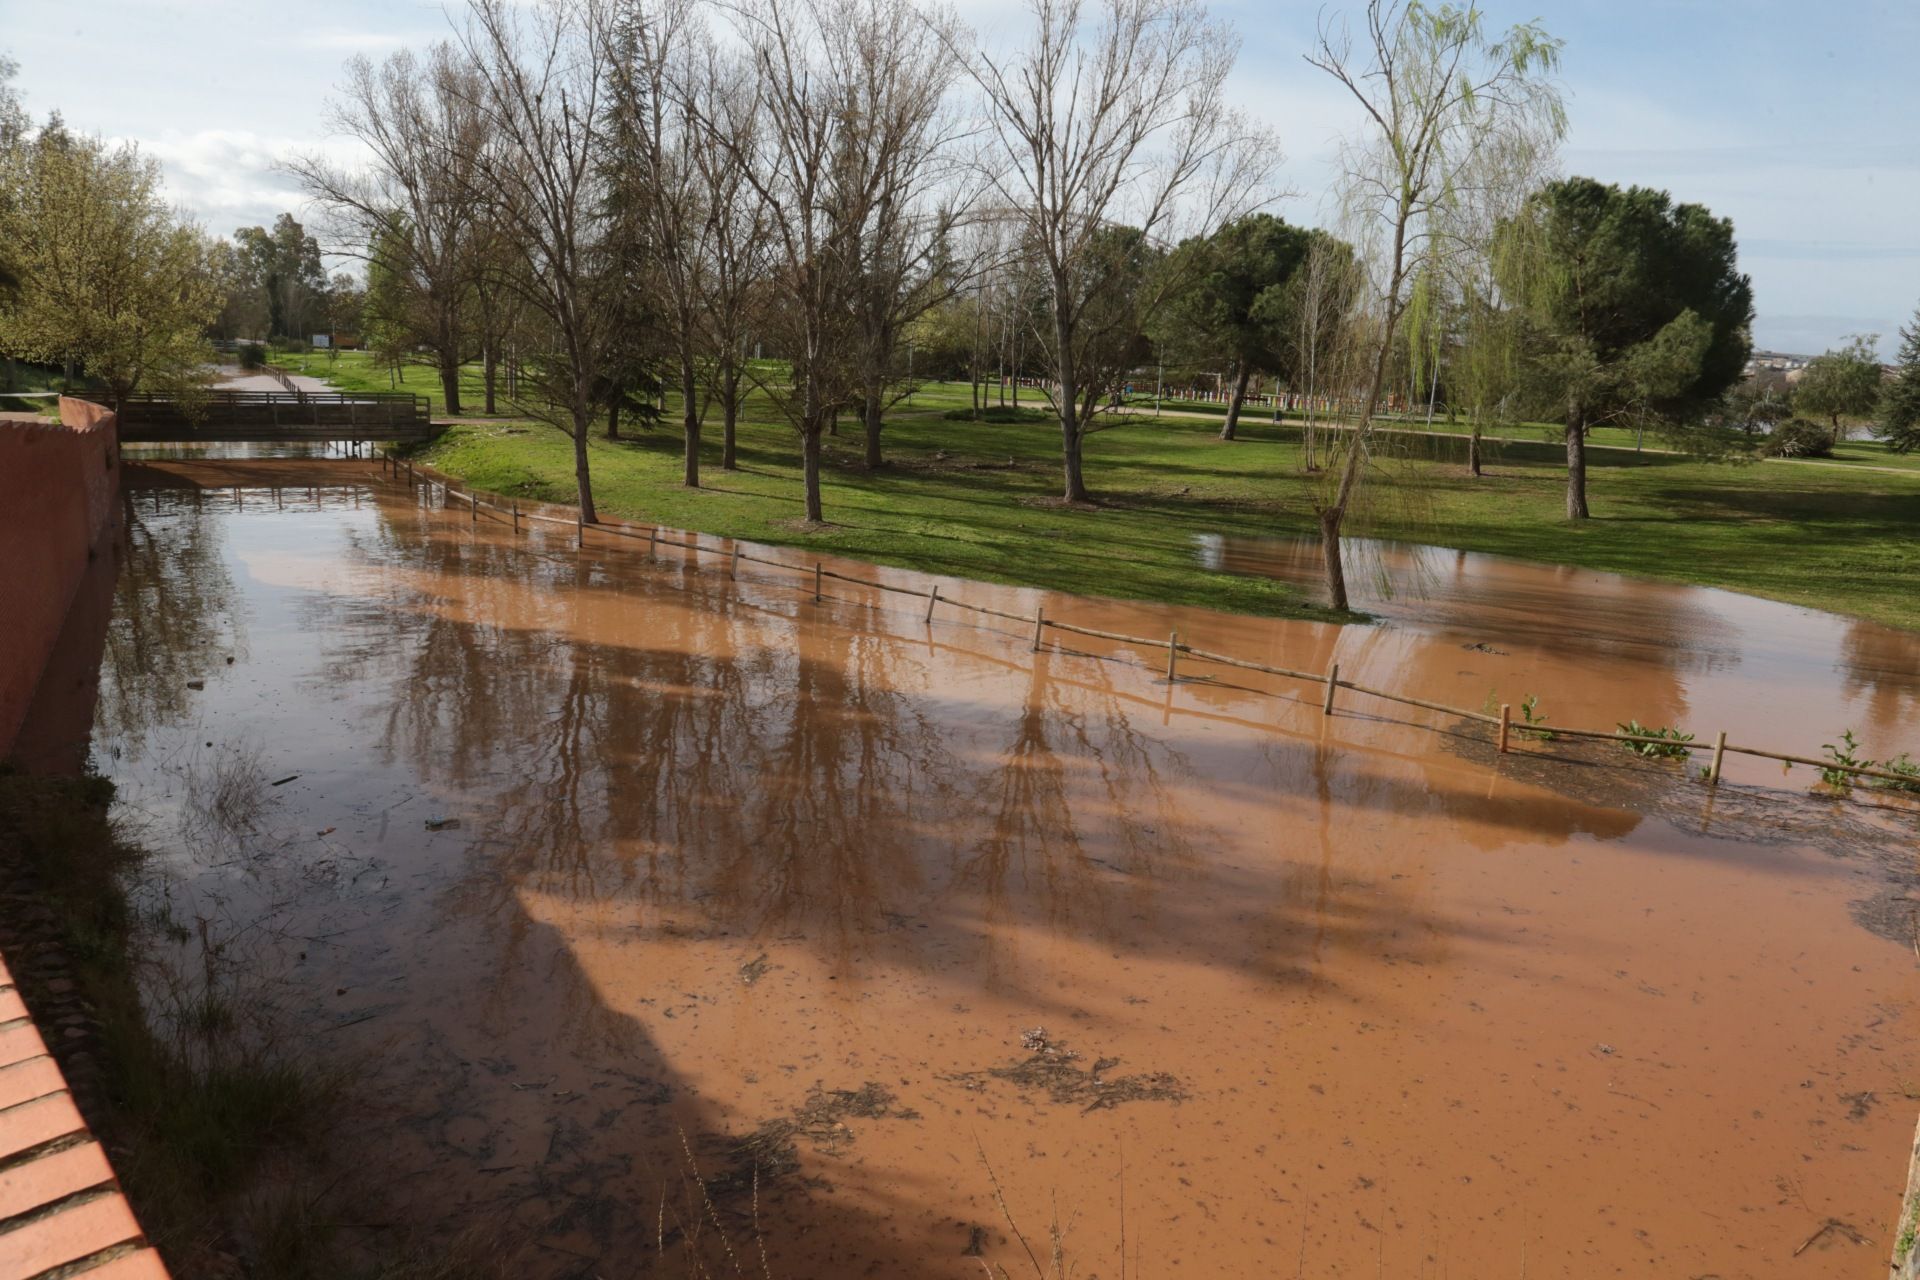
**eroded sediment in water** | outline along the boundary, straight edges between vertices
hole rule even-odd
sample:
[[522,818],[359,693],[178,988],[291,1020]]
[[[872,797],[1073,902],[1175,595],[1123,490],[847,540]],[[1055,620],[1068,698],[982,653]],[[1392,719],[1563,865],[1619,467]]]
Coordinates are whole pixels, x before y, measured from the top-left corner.
[[[137,492],[95,752],[180,875],[179,894],[233,919],[273,912],[271,964],[320,1053],[367,1055],[371,1123],[341,1137],[402,1218],[506,1224],[532,1242],[527,1275],[648,1274],[666,1189],[685,1226],[688,1159],[714,1182],[715,1213],[755,1274],[763,1243],[773,1277],[978,1276],[982,1259],[1023,1271],[992,1182],[1041,1254],[1056,1209],[1080,1275],[1147,1276],[1453,1274],[1782,1276],[1882,1260],[1912,1125],[1914,948],[1896,939],[1914,820],[1854,806],[1841,839],[1819,839],[1771,765],[1730,763],[1738,800],[1590,751],[1558,764],[1499,762],[1469,728],[1375,701],[1323,718],[1317,690],[1194,664],[1169,688],[1162,654],[1089,641],[1032,654],[1026,628],[961,614],[922,625],[919,605],[844,586],[820,607],[790,578],[624,542],[575,552],[570,528],[521,533],[434,507],[358,464],[162,465],[147,480],[255,484],[241,495],[162,486]],[[1464,619],[1340,629],[965,585],[969,600],[1199,646],[1467,705],[1535,693],[1562,724],[1673,723],[1796,751],[1853,725],[1879,754],[1920,749],[1920,647],[1911,636],[1756,602],[1587,576],[1563,592],[1544,568]],[[210,815],[202,772],[239,754],[275,785],[237,838]],[[1895,923],[1861,928],[1858,904],[1877,900]]]

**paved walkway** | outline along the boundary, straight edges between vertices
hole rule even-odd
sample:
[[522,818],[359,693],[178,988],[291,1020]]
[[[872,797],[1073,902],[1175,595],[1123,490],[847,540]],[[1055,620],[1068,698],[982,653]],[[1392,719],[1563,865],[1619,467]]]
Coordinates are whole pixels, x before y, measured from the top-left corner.
[[52,1273],[81,1280],[167,1280],[168,1274],[155,1251],[146,1245],[140,1228],[116,1181],[103,1149],[86,1129],[63,1076],[36,1029],[4,963],[0,960],[0,1280],[29,1280]]
[[[221,369],[222,378],[215,384],[217,390],[283,392],[287,389],[279,380],[268,374],[241,374],[236,367]],[[339,394],[339,389],[319,379],[304,374],[289,374],[290,379],[298,391],[327,394]]]

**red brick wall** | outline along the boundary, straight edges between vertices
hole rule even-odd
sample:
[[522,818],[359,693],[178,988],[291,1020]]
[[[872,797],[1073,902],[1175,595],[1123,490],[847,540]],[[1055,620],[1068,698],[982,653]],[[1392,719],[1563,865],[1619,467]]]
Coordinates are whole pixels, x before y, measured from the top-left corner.
[[104,552],[103,542],[116,519],[120,471],[114,414],[100,406],[62,397],[60,424],[0,421],[0,759],[8,756],[91,556]]

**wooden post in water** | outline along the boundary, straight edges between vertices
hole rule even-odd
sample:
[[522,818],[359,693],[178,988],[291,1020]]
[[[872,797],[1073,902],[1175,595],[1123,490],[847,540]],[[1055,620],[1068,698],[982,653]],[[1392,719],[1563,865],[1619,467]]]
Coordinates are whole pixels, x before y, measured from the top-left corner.
[[1326,679],[1326,689],[1323,707],[1323,715],[1330,716],[1333,712],[1335,698],[1338,682],[1339,666],[1337,662],[1330,665]]
[[1044,624],[1044,609],[1037,606],[1031,651],[1038,652],[1041,648]]
[[1723,760],[1726,747],[1727,732],[1723,730],[1717,733],[1709,773],[1709,782],[1717,786],[1721,776]]
[[737,574],[740,555],[740,548],[737,542],[732,547],[730,555],[729,574],[730,579],[737,580]]
[[658,526],[650,527],[649,542],[649,559],[657,559]]
[[477,524],[477,520],[478,502],[470,490],[467,495],[470,509],[470,523]]
[[1510,721],[1510,704],[1502,703],[1500,707],[1498,735],[1498,753],[1503,754],[1508,753],[1509,747]]
[[938,587],[936,583],[931,590],[924,620],[928,625],[932,621],[934,609],[938,601]]
[[576,509],[576,550],[584,550],[584,514],[583,509]]
[[1167,670],[1166,677],[1169,684],[1176,682],[1176,666],[1178,647],[1178,635],[1177,629],[1170,632],[1167,644],[1168,650]]
[[513,527],[513,532],[517,535],[519,531],[520,514],[516,503],[511,504]]
[[816,604],[822,601],[822,586],[823,570],[821,562],[816,562],[815,581],[813,599]]

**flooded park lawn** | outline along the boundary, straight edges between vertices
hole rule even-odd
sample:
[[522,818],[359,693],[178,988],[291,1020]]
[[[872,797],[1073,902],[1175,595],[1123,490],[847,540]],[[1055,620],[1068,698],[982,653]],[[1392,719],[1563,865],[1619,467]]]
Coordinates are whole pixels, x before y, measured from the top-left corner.
[[[1831,1276],[1885,1265],[1919,1098],[1912,809],[1805,796],[1813,771],[1736,758],[1716,794],[1670,764],[1548,741],[1499,758],[1482,728],[1354,695],[1326,718],[1317,688],[1191,662],[1169,686],[1162,652],[1088,640],[1032,651],[1028,628],[839,584],[816,606],[802,576],[644,543],[469,517],[355,462],[169,460],[131,466],[129,545],[109,634],[92,752],[168,875],[158,905],[262,984],[313,1059],[355,1062],[361,1115],[334,1143],[397,1220],[453,1234],[482,1223],[525,1247],[526,1276],[678,1275],[703,1250],[717,1273],[807,1277],[1033,1275],[1010,1213],[1044,1264],[1054,1221],[1078,1276]],[[1426,595],[1370,604],[1384,621],[1345,629],[943,582],[942,595],[1215,650],[1470,707],[1534,695],[1550,722],[1603,729],[1630,718],[1807,754],[1851,727],[1876,757],[1920,750],[1920,637],[1744,597],[1429,551]],[[1201,560],[1232,571],[1289,573],[1288,547],[1202,543]]]

